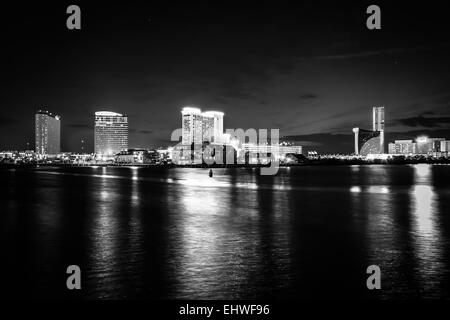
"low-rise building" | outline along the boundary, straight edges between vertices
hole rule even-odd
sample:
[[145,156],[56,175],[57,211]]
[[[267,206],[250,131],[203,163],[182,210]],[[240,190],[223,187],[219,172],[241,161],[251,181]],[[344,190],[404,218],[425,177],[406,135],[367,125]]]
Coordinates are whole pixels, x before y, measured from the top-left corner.
[[123,151],[119,153],[115,156],[115,162],[121,164],[159,164],[161,158],[160,153],[155,150],[139,149],[128,149],[127,151]]
[[412,141],[414,140],[395,140],[395,142],[393,143],[389,143],[389,154],[416,154],[417,152],[417,144]]

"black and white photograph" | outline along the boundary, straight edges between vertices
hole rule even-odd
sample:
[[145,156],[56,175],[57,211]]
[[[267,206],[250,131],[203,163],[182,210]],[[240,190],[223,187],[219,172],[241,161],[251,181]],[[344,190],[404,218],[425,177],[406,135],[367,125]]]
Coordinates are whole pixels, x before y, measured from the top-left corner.
[[0,104],[0,270],[2,296],[9,300],[82,301],[143,301],[168,307],[157,319],[276,318],[283,304],[295,307],[312,301],[411,302],[444,302],[450,300],[450,17],[444,2],[370,1],[162,1],[58,1],[8,2],[1,5],[0,32],[1,89]]

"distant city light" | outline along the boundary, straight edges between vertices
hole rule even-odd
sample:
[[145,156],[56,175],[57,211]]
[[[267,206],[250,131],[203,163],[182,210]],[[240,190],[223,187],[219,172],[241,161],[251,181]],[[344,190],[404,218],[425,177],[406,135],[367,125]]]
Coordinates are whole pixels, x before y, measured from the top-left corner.
[[108,111],[99,111],[94,113],[96,114],[94,115],[99,116],[107,116],[118,117],[122,117],[123,115],[119,113]]
[[224,116],[224,113],[219,111],[206,111],[201,114],[204,116],[210,117],[219,116]]
[[194,107],[184,107],[182,110],[182,114],[201,114],[201,109]]
[[419,143],[427,143],[428,141],[428,137],[424,136],[419,136],[421,137],[417,137],[416,141]]

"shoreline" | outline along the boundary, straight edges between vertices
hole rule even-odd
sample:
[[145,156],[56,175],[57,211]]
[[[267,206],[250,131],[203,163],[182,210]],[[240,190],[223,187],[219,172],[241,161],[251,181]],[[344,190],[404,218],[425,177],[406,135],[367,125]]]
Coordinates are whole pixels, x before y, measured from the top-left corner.
[[[61,167],[71,168],[82,167],[87,167],[94,168],[98,167],[125,168],[164,168],[168,169],[175,168],[208,168],[217,169],[246,168],[250,169],[257,168],[270,167],[267,165],[261,165],[257,164],[253,165],[244,164],[214,165],[199,164],[183,165],[176,165],[172,164],[168,165],[152,164],[88,164],[84,165],[63,163],[59,164],[27,164],[10,164],[0,163],[0,169],[23,168],[38,168]],[[404,165],[425,164],[446,165],[450,164],[450,158],[443,158],[441,159],[416,159],[396,161],[397,160],[369,160],[352,160],[330,159],[310,160],[302,163],[280,164],[279,167],[296,167],[319,166],[338,166],[359,165],[363,166],[380,165]]]

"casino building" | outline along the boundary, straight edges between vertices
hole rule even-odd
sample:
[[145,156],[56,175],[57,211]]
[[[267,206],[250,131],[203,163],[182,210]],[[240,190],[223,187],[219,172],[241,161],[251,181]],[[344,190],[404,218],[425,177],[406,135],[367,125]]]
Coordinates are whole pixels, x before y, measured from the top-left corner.
[[60,133],[61,121],[60,116],[51,113],[47,111],[39,110],[35,115],[35,150],[37,154],[44,155],[57,155],[60,151]]
[[94,145],[94,152],[98,155],[113,155],[128,149],[128,116],[119,113],[107,111],[100,111],[95,113]]
[[361,155],[366,156],[370,154],[381,154],[385,152],[385,137],[384,133],[385,123],[385,118],[384,107],[373,107],[373,117],[372,122],[373,126],[372,130],[367,130],[359,128],[353,128],[354,138],[354,146],[356,155]]
[[210,111],[202,112],[199,108],[185,107],[181,110],[182,116],[182,145],[191,145],[192,143],[200,145],[204,142],[209,142],[218,144],[223,143],[223,121],[224,113],[217,111]]

